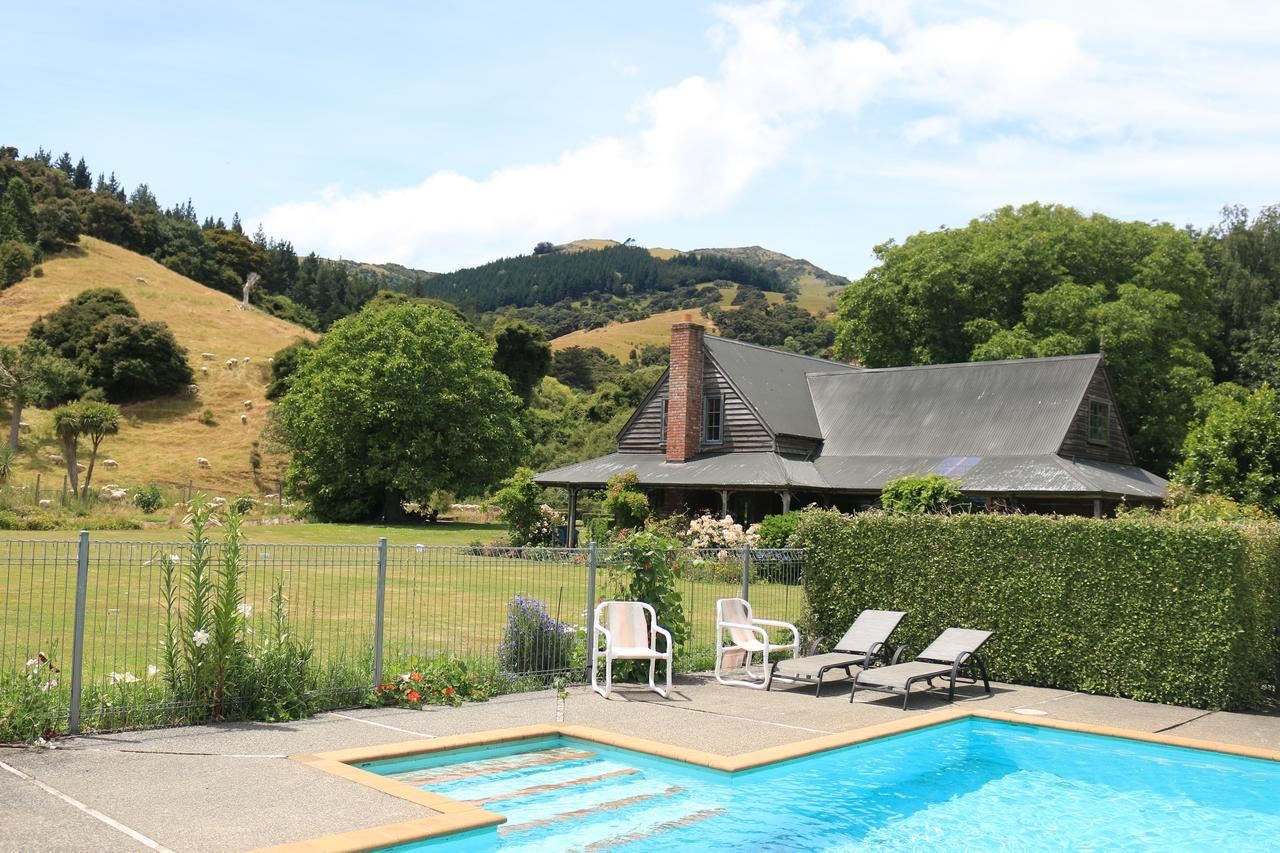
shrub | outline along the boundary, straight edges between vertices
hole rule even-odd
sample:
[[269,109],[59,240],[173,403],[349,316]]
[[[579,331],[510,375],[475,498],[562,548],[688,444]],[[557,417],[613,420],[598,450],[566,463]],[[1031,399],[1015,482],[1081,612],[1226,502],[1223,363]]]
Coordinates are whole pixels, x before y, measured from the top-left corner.
[[770,515],[763,518],[758,527],[758,546],[762,548],[775,549],[786,548],[799,522],[799,512],[789,512],[784,514]]
[[881,504],[885,511],[904,514],[920,514],[948,512],[955,505],[964,499],[954,480],[940,474],[909,475],[887,482],[882,490]]
[[218,424],[214,411],[210,408],[205,408],[202,412],[198,419],[201,424],[212,427]]
[[692,520],[689,524],[686,535],[693,547],[701,549],[720,549],[741,548],[755,545],[757,541],[758,526],[753,526],[745,529],[729,515],[719,518],[707,514]]
[[647,497],[640,489],[638,475],[634,470],[608,478],[603,508],[611,516],[614,530],[629,530],[639,528],[649,516],[650,509]]
[[33,742],[51,737],[55,729],[61,703],[57,692],[60,674],[48,656],[41,651],[18,671],[0,670],[0,743],[21,742]]
[[534,673],[543,674],[562,672],[568,669],[574,645],[578,642],[578,632],[574,627],[551,616],[542,601],[518,595],[508,604],[508,618],[503,640],[498,649],[499,665],[504,671],[519,675]]
[[145,513],[154,513],[164,506],[163,495],[159,486],[154,483],[150,483],[136,492],[133,497],[134,504]]
[[995,630],[985,656],[993,677],[1014,682],[1206,708],[1241,708],[1258,702],[1261,683],[1272,674],[1276,658],[1280,591],[1280,525],[1180,524],[1148,519],[1101,520],[976,514],[952,516],[842,515],[834,511],[805,510],[796,535],[807,551],[804,581],[808,628],[820,634],[837,637],[863,608],[899,609],[909,613],[893,640],[917,652],[948,625]]
[[4,483],[12,472],[16,467],[18,459],[18,452],[6,442],[0,439],[0,484]]
[[533,471],[527,468],[521,467],[510,477],[502,482],[502,488],[493,496],[492,503],[501,509],[513,545],[523,545],[529,543],[535,534],[535,528],[544,521],[541,509],[541,488],[533,480]]
[[8,240],[0,243],[0,289],[21,281],[31,269],[34,262],[34,255],[29,247],[20,242],[13,240]]
[[492,676],[479,672],[462,661],[454,659],[439,658],[425,662],[408,661],[400,673],[385,680],[374,689],[368,703],[377,706],[403,706],[420,708],[429,705],[460,705],[466,701],[484,701],[499,692],[497,684]]
[[240,515],[245,515],[252,511],[257,502],[253,497],[246,495],[242,495],[233,499],[230,503],[230,507],[233,512]]

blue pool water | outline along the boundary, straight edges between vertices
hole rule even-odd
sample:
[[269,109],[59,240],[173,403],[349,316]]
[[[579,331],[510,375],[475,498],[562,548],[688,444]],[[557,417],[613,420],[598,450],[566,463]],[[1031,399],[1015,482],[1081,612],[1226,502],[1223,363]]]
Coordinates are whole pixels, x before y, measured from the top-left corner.
[[554,738],[362,764],[362,768],[506,815],[507,823],[494,829],[396,847],[394,851],[575,850],[961,850],[1266,850],[1280,844],[1280,763],[1121,739],[969,718],[732,775],[572,738]]

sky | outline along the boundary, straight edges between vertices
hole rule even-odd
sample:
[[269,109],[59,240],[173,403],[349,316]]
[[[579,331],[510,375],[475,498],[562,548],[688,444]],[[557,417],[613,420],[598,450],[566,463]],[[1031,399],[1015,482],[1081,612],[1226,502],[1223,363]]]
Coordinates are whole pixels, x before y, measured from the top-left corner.
[[536,241],[602,237],[681,249],[759,244],[854,278],[875,264],[874,246],[924,230],[961,225],[1002,205],[1052,201],[1121,218],[1211,226],[1227,203],[1255,209],[1280,199],[1280,4],[1145,2],[699,2],[664,0],[634,4],[594,2],[148,3],[7,3],[5,49],[0,54],[0,144],[84,156],[93,171],[113,171],[128,188],[145,181],[165,205],[191,198],[199,215],[241,219],[308,252],[445,271],[531,250]]

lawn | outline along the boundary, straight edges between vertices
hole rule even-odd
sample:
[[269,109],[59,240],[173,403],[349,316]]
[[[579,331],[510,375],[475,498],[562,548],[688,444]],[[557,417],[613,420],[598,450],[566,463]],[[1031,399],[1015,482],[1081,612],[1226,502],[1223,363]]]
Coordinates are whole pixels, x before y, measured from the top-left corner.
[[[500,539],[500,525],[442,524],[433,527],[299,524],[248,528],[243,558],[252,626],[261,635],[266,629],[274,588],[282,588],[294,629],[312,640],[320,664],[341,670],[371,673],[378,567],[378,536],[388,537],[384,646],[387,660],[444,656],[494,663],[506,629],[509,602],[517,595],[535,598],[559,621],[581,626],[588,624],[587,562],[583,552],[546,551],[532,559],[473,552],[465,543]],[[165,619],[161,588],[163,568],[172,556],[184,554],[184,529],[91,532],[89,582],[86,593],[85,683],[107,686],[112,672],[143,677],[149,666],[159,666]],[[0,668],[13,669],[42,651],[66,670],[72,645],[76,560],[75,531],[13,534],[0,539]],[[713,647],[715,598],[740,595],[739,557],[731,554],[712,579],[684,579],[680,585],[687,616],[693,626],[689,648]],[[799,585],[755,582],[750,596],[761,616],[793,620],[800,618],[804,598]],[[610,569],[602,564],[598,572],[597,601],[611,595]]]

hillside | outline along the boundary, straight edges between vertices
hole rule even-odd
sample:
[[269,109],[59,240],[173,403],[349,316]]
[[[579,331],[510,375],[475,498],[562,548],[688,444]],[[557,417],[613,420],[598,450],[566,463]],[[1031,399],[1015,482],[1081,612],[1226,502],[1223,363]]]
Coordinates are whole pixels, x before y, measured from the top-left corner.
[[[95,483],[115,482],[131,487],[154,481],[178,485],[191,481],[195,488],[225,495],[278,491],[273,475],[257,485],[248,461],[253,442],[261,438],[267,405],[264,395],[270,355],[300,336],[313,336],[300,327],[256,310],[240,311],[238,300],[170,271],[154,261],[110,243],[85,236],[75,250],[43,264],[44,277],[26,279],[0,293],[0,343],[20,343],[37,316],[48,313],[89,287],[115,287],[133,301],[144,320],[165,320],[188,353],[200,387],[199,396],[181,396],[122,406],[124,417],[121,433],[104,441],[101,456],[117,460],[119,470],[95,472]],[[62,468],[47,462],[46,454],[57,451],[48,429],[46,413],[30,409],[24,417],[34,428],[24,441],[23,459],[14,481],[29,484],[41,472],[43,484],[61,486]],[[198,420],[205,408],[212,409],[218,425],[207,426]],[[240,423],[244,400],[254,401],[247,426]],[[228,369],[224,364],[231,358],[250,358],[250,364]],[[199,455],[211,460],[209,470],[196,466]],[[264,478],[272,468],[273,460],[264,458]],[[213,359],[202,359],[204,352],[213,353]]]
[[803,259],[798,259],[758,246],[730,248],[704,248],[692,250],[696,254],[708,254],[726,257],[772,270],[777,273],[786,281],[795,281],[807,278],[812,278],[832,286],[842,286],[848,283],[847,279],[829,272]]

